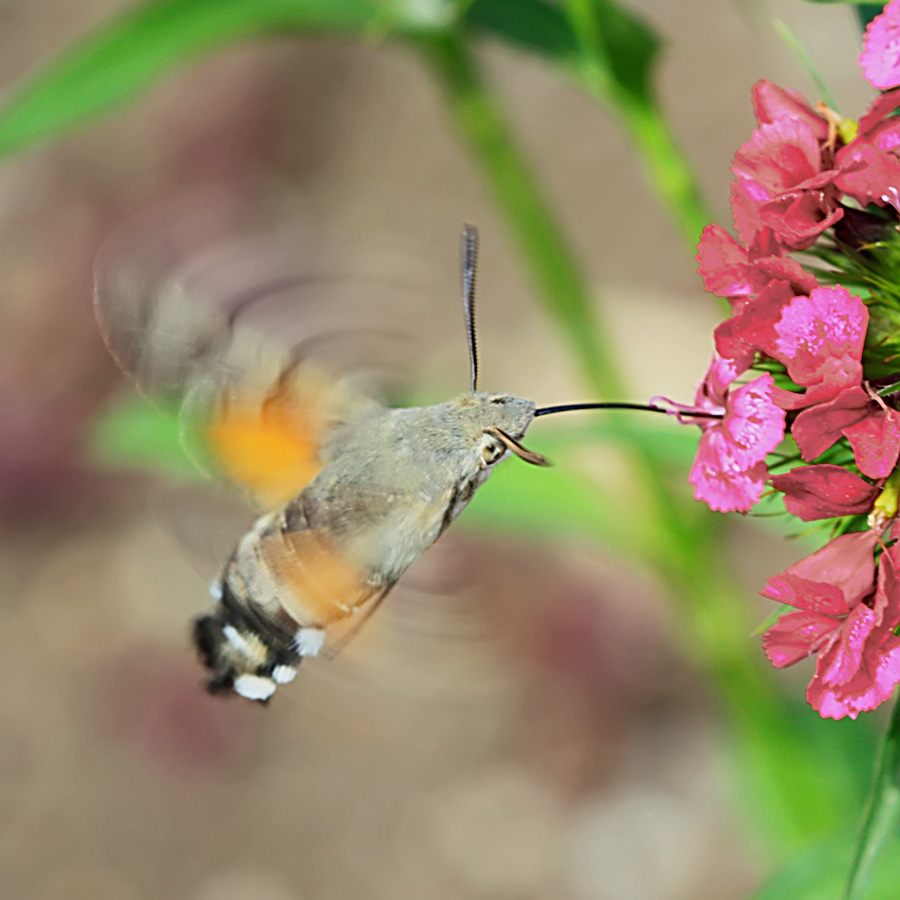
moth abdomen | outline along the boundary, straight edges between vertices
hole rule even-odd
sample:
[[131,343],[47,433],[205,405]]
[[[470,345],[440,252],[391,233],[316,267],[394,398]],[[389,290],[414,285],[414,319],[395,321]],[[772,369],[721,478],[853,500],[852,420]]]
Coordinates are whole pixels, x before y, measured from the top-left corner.
[[193,641],[202,662],[209,671],[206,687],[212,693],[233,691],[250,699],[267,701],[278,685],[293,680],[303,654],[310,655],[313,647],[299,648],[296,634],[289,634],[236,597],[226,582],[216,583],[217,602],[214,612],[194,620]]

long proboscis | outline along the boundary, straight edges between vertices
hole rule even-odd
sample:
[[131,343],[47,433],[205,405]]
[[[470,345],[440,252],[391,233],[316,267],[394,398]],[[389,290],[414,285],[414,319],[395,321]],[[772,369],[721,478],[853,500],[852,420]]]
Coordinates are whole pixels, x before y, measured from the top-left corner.
[[564,404],[538,408],[535,413],[535,418],[543,416],[565,412],[596,410],[633,410],[696,418],[710,418],[715,419],[722,418],[722,414],[710,412],[670,409],[662,406],[625,402],[591,402],[585,403]]
[[[660,413],[686,417],[716,419],[722,418],[722,414],[701,411],[670,409],[652,404],[642,404],[626,402],[589,402],[585,403],[564,404],[538,408],[534,413],[535,418],[552,414],[567,412],[597,410],[627,410]],[[553,465],[543,455],[529,449],[495,426],[492,426],[484,430],[500,439],[511,452],[530,464],[541,466]]]

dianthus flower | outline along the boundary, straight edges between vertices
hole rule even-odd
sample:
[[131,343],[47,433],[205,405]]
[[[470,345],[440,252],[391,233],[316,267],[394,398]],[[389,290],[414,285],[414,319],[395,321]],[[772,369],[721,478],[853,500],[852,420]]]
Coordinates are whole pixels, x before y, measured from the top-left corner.
[[748,511],[759,498],[765,486],[768,472],[764,459],[783,438],[785,415],[773,400],[774,385],[771,375],[765,374],[734,389],[730,386],[745,369],[732,360],[714,358],[704,379],[696,393],[694,406],[678,404],[664,398],[653,398],[673,406],[672,411],[686,421],[682,414],[688,413],[703,432],[689,479],[695,490],[695,498],[704,501],[715,511]]
[[874,478],[887,476],[893,469],[900,454],[900,414],[862,387],[862,352],[869,316],[863,302],[840,286],[815,288],[808,297],[797,297],[784,307],[774,329],[777,339],[769,354],[783,363],[793,381],[807,389],[803,395],[780,391],[777,400],[786,409],[804,409],[795,419],[791,431],[805,460],[814,460],[843,436],[847,438],[854,452],[857,465],[864,474]]
[[882,554],[877,573],[873,554],[878,540],[875,530],[842,535],[780,574],[772,577],[761,593],[765,597],[794,607],[797,611],[782,615],[762,638],[767,657],[777,667],[787,667],[808,656],[817,655],[816,669],[807,690],[807,700],[823,717],[838,719],[872,709],[888,698],[900,679],[900,639],[893,632],[900,622],[900,582],[896,573],[900,549],[897,545]]
[[[769,581],[762,594],[794,608],[767,631],[763,642],[769,659],[779,668],[816,655],[818,664],[807,694],[808,701],[825,717],[855,716],[884,702],[900,679],[900,583],[896,574],[900,544],[885,549],[886,536],[897,514],[900,446],[900,115],[900,0],[894,0],[870,26],[860,64],[874,85],[891,90],[877,97],[857,124],[820,104],[814,108],[799,94],[762,80],[752,90],[758,127],[733,157],[732,209],[737,239],[716,224],[705,229],[698,249],[699,272],[707,289],[730,302],[732,315],[715,330],[716,356],[691,407],[669,402],[684,423],[688,417],[704,431],[690,477],[696,497],[718,511],[746,511],[761,498],[766,481],[783,496],[786,512],[805,521],[835,519],[840,537]],[[785,425],[791,430],[776,458],[766,459],[781,441]],[[816,267],[807,269],[791,254],[799,252]],[[780,474],[777,466],[808,462]],[[860,531],[859,516],[867,516],[868,530]],[[752,380],[735,387],[740,375]]]
[[761,125],[735,155],[731,169],[736,177],[732,183],[732,208],[736,229],[745,243],[751,243],[758,233],[769,230],[786,250],[800,250],[811,246],[821,234],[843,216],[838,189],[832,184],[837,173],[833,166],[833,154],[824,150],[826,145],[802,117],[783,117]]

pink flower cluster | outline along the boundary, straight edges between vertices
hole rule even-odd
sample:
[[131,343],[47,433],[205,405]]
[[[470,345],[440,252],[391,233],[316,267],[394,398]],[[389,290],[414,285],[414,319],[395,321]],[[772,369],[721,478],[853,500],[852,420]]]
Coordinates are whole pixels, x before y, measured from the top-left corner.
[[[791,413],[791,432],[804,460],[814,460],[843,437],[848,440],[861,473],[873,478],[885,477],[893,470],[900,452],[900,415],[864,382],[862,358],[870,313],[861,299],[839,285],[822,285],[788,253],[809,248],[830,229],[836,242],[848,240],[839,227],[848,209],[857,214],[861,205],[896,206],[900,196],[900,118],[883,118],[900,105],[900,89],[878,99],[862,121],[855,137],[845,144],[839,134],[851,130],[831,113],[817,113],[797,94],[762,81],[753,90],[759,127],[735,155],[732,206],[740,243],[717,224],[705,229],[698,252],[699,271],[708,290],[729,299],[733,315],[715,330],[716,353],[744,372],[762,358],[780,363],[793,386],[803,391],[772,388],[762,427],[771,433],[779,421],[779,410]],[[737,481],[717,493],[695,482],[696,496],[719,510],[748,510],[762,493]]]
[[900,639],[893,632],[900,622],[900,581],[896,570],[900,559],[900,545],[883,552],[877,567],[873,556],[878,537],[872,530],[841,535],[815,553],[768,580],[762,595],[797,610],[783,615],[764,635],[763,644],[769,660],[777,667],[787,667],[811,655],[818,655],[815,672],[807,690],[807,700],[822,716],[838,719],[872,709],[889,698],[900,677]]
[[[697,258],[705,288],[730,302],[732,315],[715,330],[715,356],[691,406],[668,402],[681,421],[697,423],[703,432],[690,478],[696,497],[718,511],[748,511],[767,487],[783,494],[787,512],[805,521],[836,519],[838,535],[822,549],[768,580],[762,595],[792,608],[766,631],[763,642],[769,661],[781,668],[815,655],[818,662],[806,698],[823,717],[854,717],[886,700],[900,681],[900,544],[890,542],[900,494],[900,278],[900,74],[900,0],[893,0],[868,30],[860,63],[871,82],[884,90],[857,124],[820,105],[814,109],[800,94],[761,80],[752,91],[758,127],[734,155],[731,203],[737,239],[717,224],[704,230]],[[766,458],[781,444],[782,456],[772,464],[784,467],[786,457],[809,463],[771,476]],[[792,254],[799,253],[818,263],[810,272]]]

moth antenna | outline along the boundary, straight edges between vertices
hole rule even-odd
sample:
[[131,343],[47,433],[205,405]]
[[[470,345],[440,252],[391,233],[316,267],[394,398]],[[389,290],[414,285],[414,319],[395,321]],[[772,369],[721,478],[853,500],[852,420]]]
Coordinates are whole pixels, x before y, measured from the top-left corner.
[[475,295],[478,249],[478,229],[473,225],[465,224],[461,236],[461,285],[463,297],[465,321],[470,367],[470,386],[473,393],[477,392],[478,378],[478,363],[475,315]]

